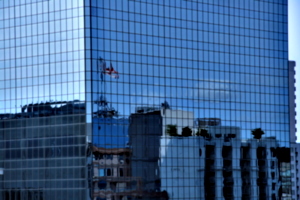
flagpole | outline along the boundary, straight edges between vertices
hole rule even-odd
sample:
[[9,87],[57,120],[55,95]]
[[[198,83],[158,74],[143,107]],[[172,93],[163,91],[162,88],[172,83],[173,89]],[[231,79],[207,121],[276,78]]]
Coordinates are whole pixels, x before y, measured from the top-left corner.
[[[100,56],[98,59],[98,74],[100,70],[100,86],[101,88],[100,95],[98,103],[98,111],[105,111],[107,110],[106,105],[106,99],[105,94],[106,96],[106,82],[105,78],[106,62],[104,58],[103,60]],[[102,69],[99,69],[100,68]]]
[[[112,104],[110,107],[106,99],[106,75],[108,75],[113,78],[118,79],[119,77],[118,73],[113,67],[111,62],[109,67],[106,66],[106,62],[104,58],[99,57],[97,61],[97,71],[98,75],[100,72],[100,86],[101,88],[99,100],[97,102],[98,106],[98,110],[97,112],[99,117],[102,116],[102,117],[106,117],[110,115],[113,116],[115,113],[114,109],[112,108]],[[107,112],[109,111],[113,111],[114,113],[113,115],[110,113]],[[99,96],[99,87],[98,88],[97,86],[98,90],[97,92]]]

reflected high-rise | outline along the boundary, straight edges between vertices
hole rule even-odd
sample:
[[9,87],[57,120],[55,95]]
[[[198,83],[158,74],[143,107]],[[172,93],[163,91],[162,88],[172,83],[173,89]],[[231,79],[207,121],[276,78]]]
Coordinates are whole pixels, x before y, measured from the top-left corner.
[[249,1],[192,0],[1,0],[0,5],[0,200],[31,199],[91,199],[95,200],[158,199],[288,199],[292,196],[290,176],[290,101],[288,57],[287,18],[287,0]]

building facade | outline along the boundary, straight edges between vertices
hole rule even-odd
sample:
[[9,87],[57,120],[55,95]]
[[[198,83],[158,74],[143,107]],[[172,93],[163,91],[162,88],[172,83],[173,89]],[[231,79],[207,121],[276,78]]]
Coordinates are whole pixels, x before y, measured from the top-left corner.
[[[294,98],[289,88],[288,40],[287,33],[287,0],[243,1],[195,0],[55,0],[0,0],[0,200],[27,200],[91,199],[95,200],[160,199],[292,199],[290,152],[291,111],[290,105]],[[243,169],[247,164],[253,168],[249,171]],[[248,159],[246,151],[250,151]]]
[[295,79],[293,78],[295,75],[295,68],[296,64],[295,61],[289,61],[289,93],[290,99],[289,97],[290,104],[289,102],[290,110],[290,132],[291,152],[291,168],[292,194],[292,198],[295,199],[300,199],[300,191],[299,187],[300,185],[299,180],[298,167],[299,154],[298,156],[299,145],[300,144],[296,143],[297,139],[296,132],[297,132],[296,127],[296,114],[295,107],[296,109],[295,96],[295,90],[296,92],[295,83]]
[[300,145],[299,143],[295,143],[291,145],[293,150],[291,155],[295,157],[291,159],[292,161],[292,168],[291,172],[294,173],[290,176],[292,176],[292,182],[293,188],[291,188],[295,191],[292,191],[294,198],[298,200],[300,199],[300,174],[299,170],[300,164],[300,154],[299,156],[300,149]]

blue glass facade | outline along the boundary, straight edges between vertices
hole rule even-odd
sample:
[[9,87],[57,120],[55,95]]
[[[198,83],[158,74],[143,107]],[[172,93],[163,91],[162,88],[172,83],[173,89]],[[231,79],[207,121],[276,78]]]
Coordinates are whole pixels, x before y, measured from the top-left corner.
[[149,199],[282,199],[291,197],[289,160],[290,134],[287,17],[287,0],[246,1],[234,0],[229,1],[213,0],[118,0],[39,0],[13,1],[1,0],[0,5],[0,171],[0,200],[29,199],[35,195],[39,199],[91,199],[96,200]]
[[0,114],[1,118],[0,167],[2,172],[0,180],[1,193],[0,199],[85,199],[87,195],[86,189],[87,185],[86,140],[85,76],[84,17],[84,1],[42,1],[38,0],[20,1],[0,1],[0,55],[0,77]]
[[[116,80],[107,78],[106,83],[106,96],[122,114],[127,116],[135,111],[135,106],[157,106],[166,100],[173,108],[195,112],[195,118],[222,118],[222,125],[237,126],[242,127],[242,136],[248,139],[249,131],[256,127],[260,127],[265,130],[267,136],[278,136],[282,142],[288,142],[288,100],[287,41],[286,4],[282,1],[274,3],[255,1],[246,2],[232,1],[230,5],[228,2],[176,1],[125,1],[120,4],[114,1],[105,2],[101,1],[93,1],[91,7],[91,54],[93,66],[97,66],[97,58],[102,57],[110,61],[120,74],[120,79]],[[93,94],[100,90],[95,72],[93,78]]]

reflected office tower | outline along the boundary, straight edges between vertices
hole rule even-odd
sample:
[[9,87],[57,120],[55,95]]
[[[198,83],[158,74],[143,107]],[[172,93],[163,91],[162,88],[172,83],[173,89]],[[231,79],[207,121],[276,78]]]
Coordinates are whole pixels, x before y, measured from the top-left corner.
[[[292,199],[291,168],[297,164],[290,164],[290,134],[293,130],[294,91],[290,89],[293,83],[292,68],[288,64],[287,0],[233,0],[227,1],[211,0],[6,0],[0,0],[0,200],[47,200],[84,199],[91,200],[178,199],[236,199],[283,200]],[[241,158],[242,149],[249,153],[250,157]],[[251,165],[249,173],[240,166]],[[275,157],[270,157],[270,152],[274,152]]]
[[129,133],[130,140],[130,144],[132,151],[131,164],[132,162],[132,175],[138,177],[142,178],[143,189],[146,193],[150,191],[154,193],[160,191],[160,187],[159,162],[159,158],[160,138],[162,135],[162,121],[161,116],[159,110],[147,112],[145,107],[137,109],[138,113],[131,114],[130,118]]
[[85,171],[86,167],[85,124],[85,104],[81,102],[76,101],[74,102],[55,102],[44,104],[38,104],[23,106],[22,113],[11,114],[0,121],[1,137],[1,159],[2,177],[1,182],[2,186],[0,199],[8,200],[13,199],[34,199],[38,200],[47,198],[60,199],[84,197],[84,190],[76,190],[73,188],[83,188],[86,182]]

